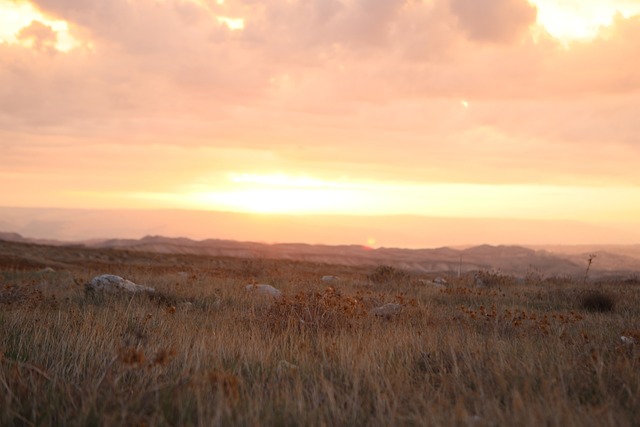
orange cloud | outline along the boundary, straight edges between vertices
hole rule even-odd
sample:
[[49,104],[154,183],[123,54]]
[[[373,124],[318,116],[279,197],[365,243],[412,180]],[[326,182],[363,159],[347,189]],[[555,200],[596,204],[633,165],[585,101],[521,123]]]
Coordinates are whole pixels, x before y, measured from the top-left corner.
[[535,23],[537,11],[535,6],[531,5],[527,0],[500,0],[488,1],[464,0],[450,0],[451,8],[464,32],[471,38],[481,41],[502,42],[510,42],[523,35],[531,25]]
[[55,51],[55,46],[57,42],[57,35],[52,28],[38,21],[33,21],[29,26],[22,29],[18,34],[18,39],[23,42],[30,44],[35,49],[39,51],[45,51],[50,52]]
[[[3,188],[3,200],[23,201],[45,196],[52,206],[62,193],[71,204],[75,194],[105,194],[110,204],[124,193],[176,195],[181,192],[222,193],[228,173],[268,175],[280,172],[331,181],[393,182],[405,189],[440,184],[556,186],[560,187],[635,188],[640,184],[638,174],[640,125],[634,113],[640,110],[640,77],[632,60],[640,49],[640,16],[619,17],[595,39],[565,44],[533,27],[536,8],[521,0],[478,2],[459,0],[412,1],[390,0],[349,0],[192,2],[175,0],[91,1],[38,0],[33,2],[46,16],[65,21],[82,46],[63,55],[48,55],[45,50],[56,40],[46,24],[35,23],[21,33],[33,46],[0,43],[0,170],[17,185],[10,194]],[[217,18],[243,19],[244,29],[233,31]]]

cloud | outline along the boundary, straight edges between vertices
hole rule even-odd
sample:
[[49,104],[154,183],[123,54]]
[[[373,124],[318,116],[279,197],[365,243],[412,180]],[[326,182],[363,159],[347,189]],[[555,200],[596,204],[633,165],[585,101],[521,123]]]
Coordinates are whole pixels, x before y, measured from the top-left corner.
[[57,35],[52,28],[38,21],[33,21],[29,26],[22,29],[19,33],[17,37],[21,42],[30,44],[36,51],[52,53],[55,52],[55,46],[57,42]]
[[[391,0],[227,1],[222,5],[210,1],[208,6],[180,0],[99,1],[37,0],[40,9],[69,23],[70,31],[84,44],[69,52],[54,55],[17,45],[0,45],[0,138],[27,147],[38,143],[53,147],[66,143],[65,156],[91,159],[91,145],[116,146],[110,153],[128,153],[132,164],[148,162],[144,150],[125,147],[156,147],[158,163],[167,159],[157,147],[208,147],[253,151],[252,167],[310,170],[329,175],[351,171],[356,176],[411,180],[505,182],[596,181],[606,175],[634,183],[633,161],[637,159],[638,122],[632,113],[640,108],[635,95],[640,88],[640,75],[630,63],[640,48],[640,17],[618,18],[605,37],[565,47],[549,36],[525,37],[536,11],[524,1],[489,1],[436,0],[428,2]],[[38,25],[24,30],[24,37],[35,37],[43,47],[52,42],[51,34]],[[245,30],[231,32],[216,16],[245,19]],[[232,156],[215,166],[224,169],[244,162]],[[189,179],[208,168],[200,162]],[[469,101],[469,109],[461,108],[462,99]],[[598,164],[588,159],[591,155],[603,160]]]
[[556,52],[544,61],[545,72],[552,74],[559,76],[551,82],[549,90],[573,94],[582,93],[602,93],[623,94],[640,89],[640,73],[636,67],[630,66],[630,61],[640,50],[640,16],[625,18],[618,15],[609,29],[603,35],[588,43],[584,42],[574,42],[567,52]]
[[537,9],[526,0],[488,0],[484,1],[470,0],[450,0],[451,9],[458,19],[459,24],[463,31],[473,40],[495,42],[510,42],[523,35],[529,26],[536,22]]

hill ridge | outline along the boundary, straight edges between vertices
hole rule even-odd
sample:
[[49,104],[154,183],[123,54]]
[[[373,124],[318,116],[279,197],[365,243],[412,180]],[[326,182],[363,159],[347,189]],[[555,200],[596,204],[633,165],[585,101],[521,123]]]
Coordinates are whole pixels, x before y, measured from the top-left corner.
[[[546,275],[579,275],[584,273],[587,263],[587,254],[562,254],[550,252],[545,249],[534,249],[517,245],[495,245],[484,244],[462,249],[446,247],[418,249],[392,248],[371,248],[355,245],[316,245],[304,243],[277,243],[243,242],[231,240],[215,239],[196,240],[185,237],[169,237],[158,235],[149,235],[139,239],[107,239],[98,241],[78,242],[41,241],[25,238],[19,234],[0,232],[0,240],[41,245],[84,247],[88,249],[105,249],[155,253],[225,257],[279,259],[340,265],[365,266],[389,265],[414,272],[450,274],[481,270],[498,270],[504,273],[522,277],[534,269]],[[590,274],[604,275],[636,273],[640,271],[640,259],[598,250]]]

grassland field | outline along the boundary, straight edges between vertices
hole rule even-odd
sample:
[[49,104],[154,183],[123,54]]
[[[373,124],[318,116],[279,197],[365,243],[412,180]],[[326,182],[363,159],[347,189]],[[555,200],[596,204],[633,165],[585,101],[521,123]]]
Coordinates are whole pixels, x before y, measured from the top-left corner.
[[[547,278],[539,271],[520,282],[496,272],[483,272],[486,286],[478,289],[472,275],[451,276],[445,289],[425,284],[430,275],[416,275],[391,268],[349,267],[278,260],[202,257],[15,244],[0,260],[0,425],[141,426],[264,426],[640,426],[640,284],[635,280],[584,283],[583,278]],[[83,285],[93,277],[108,272],[156,289],[160,296],[86,294]],[[248,283],[267,283],[283,291],[280,300],[245,290]],[[388,302],[403,304],[401,313],[387,317],[373,316],[370,310]],[[339,276],[333,283],[320,280],[323,275]]]

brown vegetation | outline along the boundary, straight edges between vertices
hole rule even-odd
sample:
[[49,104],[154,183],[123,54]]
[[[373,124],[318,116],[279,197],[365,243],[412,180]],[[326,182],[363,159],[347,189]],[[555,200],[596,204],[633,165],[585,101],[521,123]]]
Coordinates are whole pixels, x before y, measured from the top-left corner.
[[[604,425],[629,426],[640,425],[640,287],[619,282],[602,284],[600,292],[616,301],[615,310],[593,311],[586,305],[582,280],[557,283],[550,279],[518,283],[505,275],[485,273],[490,286],[476,289],[473,276],[450,277],[446,290],[418,284],[420,277],[386,269],[343,267],[284,261],[127,254],[127,262],[112,262],[97,253],[77,249],[87,262],[51,272],[20,264],[0,270],[0,425],[516,425]],[[112,295],[86,299],[81,285],[94,275],[108,272],[157,289],[165,298]],[[271,284],[283,291],[282,299],[256,298],[245,290],[247,280]],[[388,303],[403,304],[397,317],[372,316],[371,309]],[[342,279],[329,288],[319,279],[326,274],[337,274]],[[115,259],[124,255],[108,252]]]
[[583,296],[581,302],[581,306],[586,310],[597,312],[606,312],[613,311],[615,307],[615,301],[614,297],[610,294],[600,291],[590,291]]

